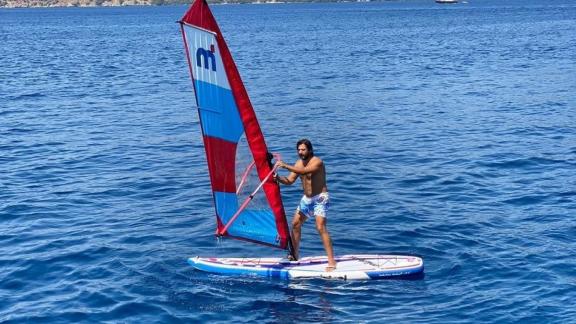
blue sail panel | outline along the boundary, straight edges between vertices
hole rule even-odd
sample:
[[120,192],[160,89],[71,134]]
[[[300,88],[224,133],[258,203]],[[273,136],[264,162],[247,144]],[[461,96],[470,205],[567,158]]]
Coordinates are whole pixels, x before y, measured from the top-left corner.
[[196,90],[198,94],[198,102],[201,122],[204,135],[207,136],[215,137],[237,143],[241,136],[244,132],[244,128],[233,97],[231,90],[202,81],[196,80]]
[[[278,236],[276,230],[276,224],[271,210],[267,209],[258,210],[250,209],[244,209],[228,229],[228,234],[232,236],[241,237],[246,237],[252,240],[260,241],[269,244],[274,245],[278,245]],[[238,199],[237,195],[233,193],[218,192],[214,192],[217,213],[223,222],[227,223],[239,208]]]

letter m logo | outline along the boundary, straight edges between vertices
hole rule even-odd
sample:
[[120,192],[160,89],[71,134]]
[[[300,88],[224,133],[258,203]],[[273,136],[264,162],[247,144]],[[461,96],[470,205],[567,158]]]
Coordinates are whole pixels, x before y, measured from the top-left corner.
[[216,59],[214,53],[214,47],[213,44],[210,51],[209,51],[203,48],[198,48],[197,52],[196,53],[196,63],[198,67],[203,67],[206,69],[212,69],[212,71],[216,72]]

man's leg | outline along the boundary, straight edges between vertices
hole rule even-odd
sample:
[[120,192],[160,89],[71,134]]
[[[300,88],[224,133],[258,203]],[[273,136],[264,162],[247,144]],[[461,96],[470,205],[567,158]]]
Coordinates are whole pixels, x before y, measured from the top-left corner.
[[328,264],[327,271],[333,271],[336,267],[336,262],[334,258],[332,243],[331,239],[326,226],[327,221],[325,217],[315,216],[316,222],[316,227],[320,236],[327,255],[328,260]]
[[292,244],[294,251],[293,251],[295,259],[299,259],[299,248],[301,237],[301,230],[302,226],[307,219],[305,215],[298,211],[296,211],[296,212],[293,219],[292,226]]

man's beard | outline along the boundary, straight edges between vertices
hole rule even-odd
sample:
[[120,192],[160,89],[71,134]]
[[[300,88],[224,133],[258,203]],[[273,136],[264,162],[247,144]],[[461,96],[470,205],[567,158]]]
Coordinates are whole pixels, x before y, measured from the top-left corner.
[[310,155],[308,154],[299,154],[299,155],[302,160],[306,160],[308,159]]

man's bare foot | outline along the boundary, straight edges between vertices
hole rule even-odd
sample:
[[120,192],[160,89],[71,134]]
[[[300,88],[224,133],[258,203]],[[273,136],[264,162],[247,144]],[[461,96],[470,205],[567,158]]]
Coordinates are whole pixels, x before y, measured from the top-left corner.
[[335,270],[336,269],[336,265],[335,264],[333,265],[328,265],[325,269],[326,272],[331,272]]

